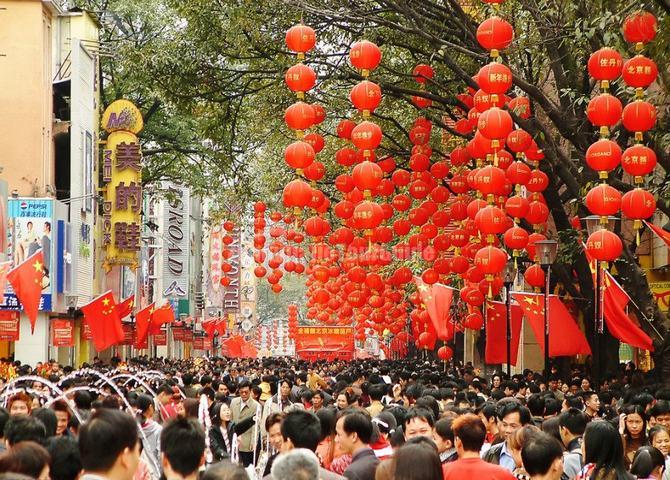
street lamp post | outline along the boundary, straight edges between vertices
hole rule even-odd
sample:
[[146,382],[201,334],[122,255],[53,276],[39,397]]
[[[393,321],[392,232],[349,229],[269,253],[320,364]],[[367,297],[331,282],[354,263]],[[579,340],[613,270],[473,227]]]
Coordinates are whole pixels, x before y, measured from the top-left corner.
[[511,330],[511,289],[517,274],[516,268],[513,261],[511,261],[506,264],[504,272],[504,280],[503,280],[505,289],[506,309],[506,369],[508,378],[511,378],[511,341],[512,337]]
[[[594,316],[592,346],[593,346],[592,361],[593,377],[597,389],[600,383],[601,364],[600,359],[600,350],[601,336],[604,332],[603,287],[602,289],[603,279],[602,265],[600,261],[594,260],[595,279],[594,284]],[[603,217],[596,215],[592,215],[583,218],[589,236],[599,230],[605,228],[612,231],[614,230],[618,218],[613,216]]]
[[544,346],[545,344],[544,356],[545,381],[548,381],[549,375],[551,371],[549,361],[549,335],[550,331],[549,318],[549,296],[550,284],[551,266],[555,261],[557,253],[558,242],[554,240],[543,240],[535,242],[536,252],[536,256],[539,263],[545,270],[544,308]]

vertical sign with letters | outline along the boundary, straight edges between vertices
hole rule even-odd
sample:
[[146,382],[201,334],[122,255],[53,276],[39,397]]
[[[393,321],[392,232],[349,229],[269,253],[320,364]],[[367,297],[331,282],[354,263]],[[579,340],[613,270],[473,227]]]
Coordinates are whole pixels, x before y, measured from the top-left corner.
[[187,297],[189,289],[189,277],[190,231],[189,227],[190,195],[189,188],[166,182],[163,186],[165,193],[163,212],[163,229],[162,236],[164,244],[163,249],[163,281],[164,287],[163,296],[168,297]]

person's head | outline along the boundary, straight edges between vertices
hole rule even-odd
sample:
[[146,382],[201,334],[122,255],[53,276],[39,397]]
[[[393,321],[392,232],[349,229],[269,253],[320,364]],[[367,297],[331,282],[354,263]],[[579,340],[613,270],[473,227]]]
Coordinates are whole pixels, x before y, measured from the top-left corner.
[[226,459],[212,465],[201,475],[200,480],[250,480],[247,473],[243,466],[234,463]]
[[545,433],[540,433],[531,437],[522,448],[521,452],[521,456],[524,468],[531,478],[541,477],[553,480],[559,480],[563,472],[563,450],[557,440]]
[[343,391],[338,394],[336,398],[336,407],[341,410],[346,409],[349,405],[349,399],[347,393]]
[[265,428],[268,433],[269,441],[271,445],[275,450],[279,450],[282,446],[283,440],[281,433],[281,424],[285,414],[279,413],[274,413],[269,415],[266,419],[265,424]]
[[617,429],[611,423],[604,421],[594,421],[589,423],[585,429],[582,446],[582,456],[584,464],[593,463],[596,469],[593,475],[600,474],[605,475],[611,472],[626,472],[623,461],[624,455],[622,439]]
[[661,479],[665,465],[665,457],[660,450],[652,446],[643,446],[638,449],[635,454],[630,469],[630,473],[636,476],[636,478],[643,479],[652,478]]
[[33,400],[31,396],[24,392],[19,392],[11,396],[9,400],[8,405],[9,415],[29,415],[32,408]]
[[281,423],[280,427],[283,443],[281,448],[282,452],[286,452],[295,448],[305,448],[315,452],[321,437],[321,427],[320,422],[316,415],[302,409],[288,412]]
[[324,402],[324,396],[323,392],[319,391],[317,391],[313,394],[311,402],[315,409],[319,409],[323,406]]
[[484,424],[489,432],[497,432],[497,412],[496,405],[489,402],[484,404],[478,409],[477,414],[482,420]]
[[346,413],[340,417],[336,424],[336,440],[339,444],[343,452],[352,454],[359,449],[370,443],[373,431],[373,426],[370,417],[362,412],[353,411]]
[[521,451],[528,441],[541,433],[541,430],[537,427],[533,425],[527,425],[518,429],[509,437],[508,442],[509,450],[514,460],[517,467],[521,467],[523,465],[521,455]]
[[627,405],[623,410],[623,414],[625,415],[624,425],[625,423],[624,436],[631,438],[645,437],[646,427],[646,419],[644,407],[636,404]]
[[55,414],[57,419],[57,424],[56,435],[63,435],[67,427],[71,417],[71,413],[69,408],[67,404],[64,400],[58,400],[53,403],[51,407]]
[[670,403],[666,400],[658,400],[648,412],[648,416],[653,418],[657,424],[663,425],[667,428],[670,428]]
[[247,402],[249,400],[251,393],[251,384],[248,380],[244,380],[239,383],[238,388],[238,393],[240,398],[243,402]]
[[138,437],[138,428],[136,422],[130,415],[118,410],[102,408],[95,411],[86,423],[82,425],[79,431],[79,447],[83,469],[90,473],[106,477],[112,477],[119,480],[131,480],[138,466],[140,453],[140,443]]
[[290,393],[291,393],[292,385],[291,381],[287,379],[283,379],[280,383],[280,396],[285,399],[289,397]]
[[435,423],[433,433],[433,439],[437,447],[439,454],[454,447],[454,433],[452,428],[453,418],[442,418]]
[[10,416],[5,426],[4,433],[4,437],[6,442],[10,447],[20,442],[27,441],[31,441],[42,444],[46,441],[46,429],[43,423],[38,419],[25,415]]
[[173,398],[174,392],[171,386],[167,383],[161,384],[156,391],[158,402],[163,405],[167,405],[173,402]]
[[276,480],[319,480],[319,461],[315,453],[308,449],[298,448],[279,455],[273,463],[271,470],[272,477]]
[[216,392],[224,396],[228,396],[230,393],[228,385],[224,382],[220,382],[217,387],[217,388]]
[[434,424],[434,418],[432,412],[424,408],[412,407],[407,412],[406,416],[405,416],[404,429],[405,438],[408,439],[419,436],[431,437]]
[[154,402],[152,398],[148,395],[141,394],[137,398],[135,402],[135,406],[141,416],[143,421],[153,418],[155,411]]
[[394,453],[395,468],[394,479],[399,480],[442,480],[443,476],[439,456],[434,444],[430,444],[422,442],[416,443],[407,442]]
[[220,421],[225,425],[226,425],[230,422],[232,417],[232,413],[230,407],[227,403],[223,402],[220,407],[219,414]]
[[47,450],[50,456],[50,476],[51,480],[76,480],[81,472],[82,468],[82,464],[77,441],[73,437],[62,436],[51,438],[47,443]]
[[376,426],[382,436],[386,438],[390,434],[394,433],[397,427],[397,421],[395,416],[389,411],[381,411],[377,416],[372,419],[372,421]]
[[454,443],[458,453],[459,457],[462,457],[464,452],[480,452],[486,436],[486,429],[481,419],[476,415],[468,413],[460,416],[455,419],[452,424],[452,428],[454,436]]
[[46,436],[48,438],[56,435],[58,428],[58,418],[56,414],[52,409],[44,408],[35,408],[31,410],[30,416],[37,419],[44,425]]
[[176,474],[182,477],[186,477],[197,474],[199,467],[204,464],[205,442],[205,433],[196,420],[185,418],[175,418],[166,423],[163,427],[160,437],[160,447],[162,455],[162,468],[168,478],[174,478]]
[[600,401],[599,397],[597,393],[592,391],[585,391],[582,395],[583,402],[588,413],[592,415],[596,414],[600,408]]
[[17,443],[0,456],[0,473],[11,472],[27,475],[37,480],[49,480],[49,468],[50,456],[46,449],[42,446],[35,442],[29,441]]
[[591,390],[591,383],[589,378],[587,377],[583,377],[585,378],[582,378],[580,383],[580,387],[582,391],[587,392]]
[[532,416],[537,417],[541,417],[544,415],[545,401],[544,397],[538,393],[533,393],[527,400],[526,405],[530,412]]
[[654,447],[658,449],[662,452],[664,456],[668,456],[670,453],[670,432],[666,426],[658,424],[650,429],[649,434],[649,443]]
[[508,401],[499,405],[497,414],[499,431],[501,432],[506,440],[517,430],[531,421],[531,418],[529,410],[516,401]]
[[567,446],[573,439],[582,436],[588,423],[588,417],[581,411],[575,408],[571,408],[566,411],[561,413],[559,416],[559,431],[563,444]]

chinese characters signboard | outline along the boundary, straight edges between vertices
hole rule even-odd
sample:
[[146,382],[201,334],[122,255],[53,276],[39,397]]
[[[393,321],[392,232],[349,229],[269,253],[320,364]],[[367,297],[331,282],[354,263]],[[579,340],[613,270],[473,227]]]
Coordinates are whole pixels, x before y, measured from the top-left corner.
[[55,347],[69,347],[74,346],[73,323],[71,320],[58,319],[56,320],[52,320],[51,324],[52,338],[52,345]]
[[0,340],[17,341],[19,340],[19,311],[4,311],[0,310]]
[[143,120],[140,112],[131,102],[120,100],[112,103],[103,114],[102,126],[109,134],[103,154],[103,182],[106,186],[104,196],[102,225],[103,229],[102,243],[107,253],[105,268],[109,269],[114,265],[126,265],[134,269],[138,266],[138,256],[141,239],[141,231],[140,214],[142,207],[141,166],[142,156],[137,135],[143,128]]

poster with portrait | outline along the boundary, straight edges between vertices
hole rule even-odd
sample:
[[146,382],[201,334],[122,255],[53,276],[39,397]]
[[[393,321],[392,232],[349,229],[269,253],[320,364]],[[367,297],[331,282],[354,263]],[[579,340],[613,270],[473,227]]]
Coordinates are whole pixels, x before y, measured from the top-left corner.
[[[53,199],[21,198],[10,198],[8,202],[8,258],[12,263],[12,267],[16,266],[41,249],[43,254],[44,264],[43,289],[39,311],[52,311],[52,278],[55,282],[53,266],[52,244],[55,239],[52,232],[53,222]],[[20,305],[9,284],[0,308],[9,309],[19,309]]]

